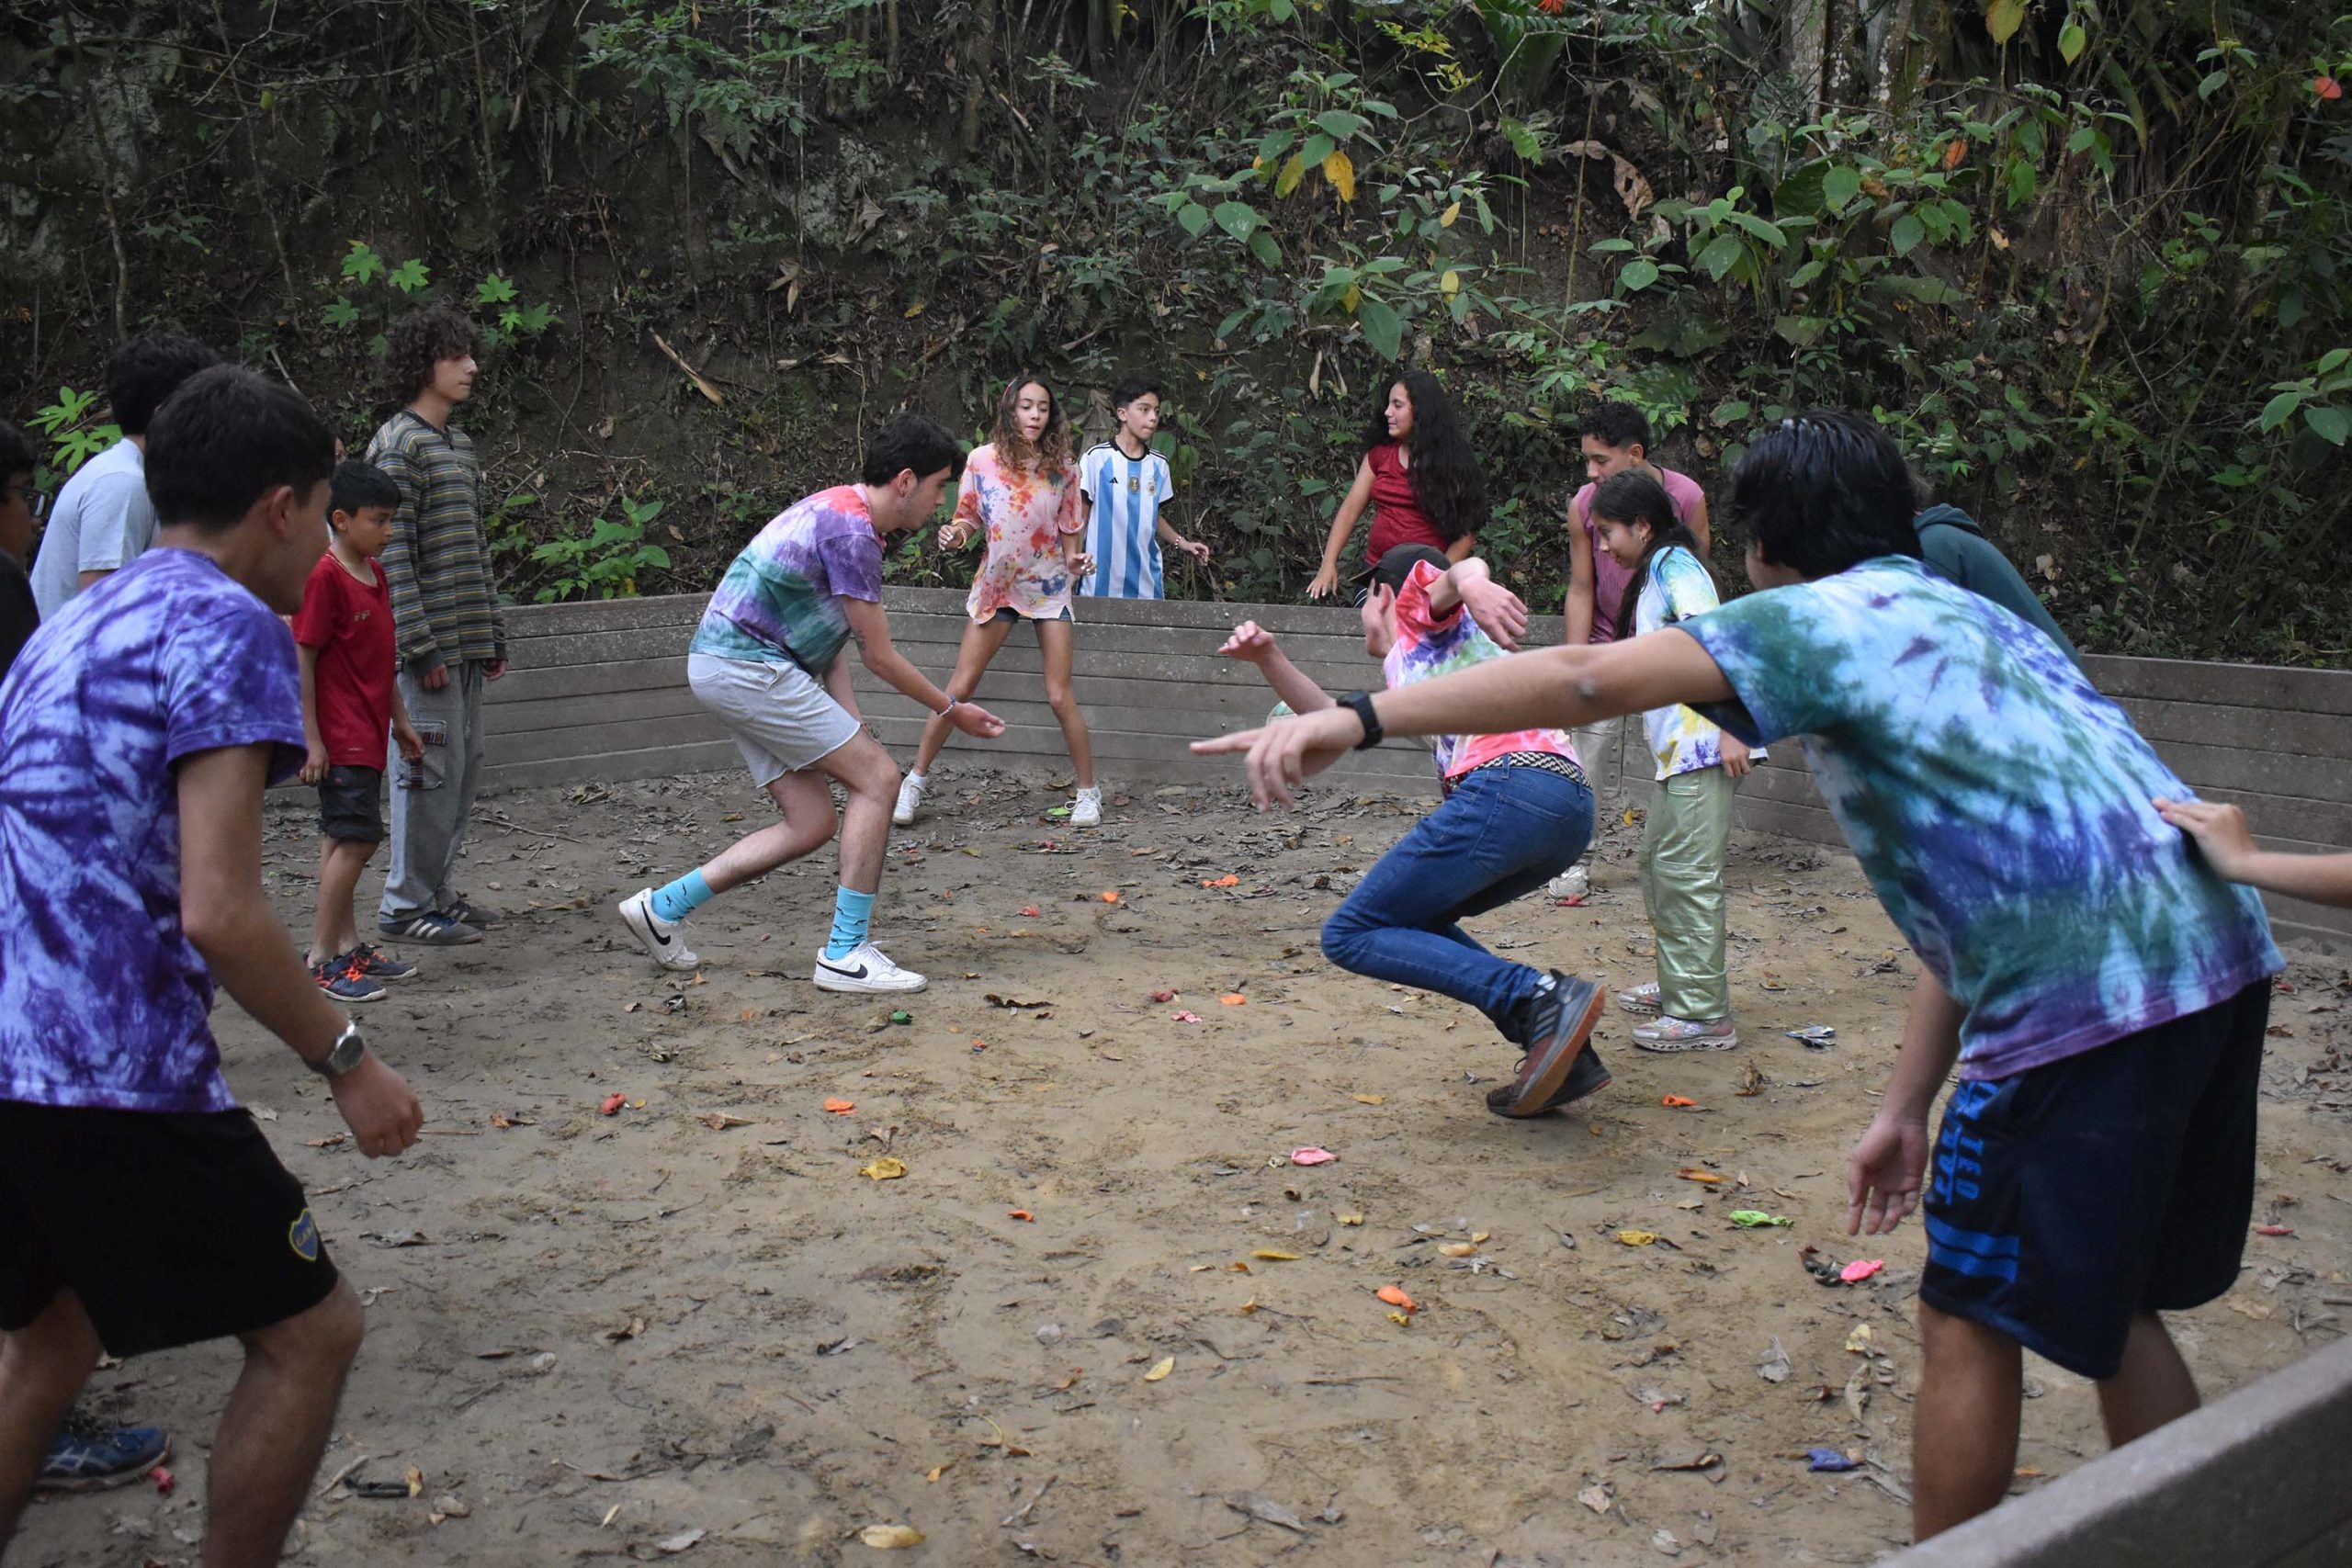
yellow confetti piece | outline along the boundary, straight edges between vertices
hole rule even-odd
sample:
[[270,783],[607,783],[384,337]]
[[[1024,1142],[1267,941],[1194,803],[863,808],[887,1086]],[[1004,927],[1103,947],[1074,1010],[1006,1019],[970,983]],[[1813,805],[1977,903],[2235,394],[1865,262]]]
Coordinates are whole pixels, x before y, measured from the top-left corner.
[[1175,1358],[1171,1355],[1165,1358],[1145,1373],[1142,1381],[1148,1382],[1156,1382],[1166,1379],[1173,1371],[1175,1364]]
[[1659,1239],[1655,1233],[1641,1230],[1628,1229],[1617,1232],[1617,1239],[1623,1244],[1629,1247],[1644,1247],[1651,1245]]

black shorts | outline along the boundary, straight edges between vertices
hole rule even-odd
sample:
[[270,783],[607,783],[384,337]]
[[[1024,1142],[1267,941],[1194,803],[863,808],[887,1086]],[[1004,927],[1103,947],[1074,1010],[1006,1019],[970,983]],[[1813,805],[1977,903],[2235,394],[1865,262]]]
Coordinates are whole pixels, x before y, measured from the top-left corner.
[[323,1302],[338,1280],[300,1184],[280,1164],[248,1112],[176,1113],[51,1107],[0,1100],[0,1331],[17,1331],[31,1323],[63,1289],[74,1292],[109,1353],[125,1356],[263,1329]]
[[1016,625],[1024,620],[1038,622],[1056,620],[1067,623],[1075,621],[1073,612],[1066,604],[1057,614],[1046,616],[1028,616],[1010,606],[1001,606],[990,618],[991,623],[1003,623]]
[[381,803],[383,770],[356,765],[333,765],[317,786],[320,801],[320,824],[322,836],[334,840],[372,844],[380,843],[386,836]]
[[1948,1102],[1928,1169],[1924,1216],[1930,1247],[1919,1296],[1933,1308],[1996,1330],[2065,1369],[2096,1380],[2115,1376],[2136,1313],[2190,1309],[2225,1294],[2236,1279],[2253,1208],[2257,1089],[2271,993],[2267,977],[2222,1004],[2003,1079],[1961,1082]]

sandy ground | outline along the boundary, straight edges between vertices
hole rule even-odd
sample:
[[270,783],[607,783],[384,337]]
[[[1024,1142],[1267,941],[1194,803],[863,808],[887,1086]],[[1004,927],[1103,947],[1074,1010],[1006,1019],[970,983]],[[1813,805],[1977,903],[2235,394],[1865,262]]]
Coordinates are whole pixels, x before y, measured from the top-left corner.
[[[232,1005],[218,1015],[232,1082],[311,1192],[334,1257],[368,1304],[369,1337],[322,1472],[398,1496],[322,1488],[294,1543],[311,1562],[539,1563],[678,1555],[686,1564],[867,1562],[1252,1564],[1345,1553],[1386,1563],[1868,1562],[1905,1540],[1919,1229],[1869,1246],[1842,1237],[1842,1161],[1884,1077],[1914,968],[1847,858],[1781,840],[1742,838],[1732,862],[1734,975],[1747,1046],[1724,1055],[1640,1055],[1613,1013],[1600,1039],[1618,1078],[1583,1114],[1511,1124],[1480,1102],[1514,1058],[1467,1009],[1349,976],[1321,961],[1315,937],[1339,894],[1423,807],[1324,790],[1296,817],[1257,818],[1228,791],[1136,785],[1094,833],[1056,826],[1046,784],[965,771],[894,843],[876,935],[934,984],[904,1009],[818,993],[807,977],[832,886],[830,856],[718,901],[693,926],[702,973],[665,977],[624,943],[611,902],[696,862],[763,810],[735,776],[486,799],[465,885],[515,917],[481,946],[437,953],[366,1021],[426,1103],[429,1136],[398,1163],[363,1160],[321,1092]],[[2299,957],[2275,1014],[2257,1214],[2297,1234],[2252,1239],[2237,1291],[2175,1325],[2209,1393],[2235,1388],[2337,1335],[2352,1248],[2342,965]],[[237,1362],[218,1345],[104,1369],[100,1404],[178,1433],[174,1496],[139,1488],[37,1505],[12,1562],[193,1562],[210,1432]],[[1528,899],[1475,923],[1490,944],[1625,985],[1647,976],[1631,832],[1616,831],[1597,900],[1575,909]],[[2020,1490],[2101,1450],[2089,1385],[2030,1362]],[[289,923],[307,931],[312,808],[291,794],[270,806],[272,890]],[[1805,1245],[1887,1264],[1867,1287],[1825,1290],[1799,1264]],[[901,1559],[860,1542],[869,1525],[910,1525],[929,1539]],[[1862,1470],[1809,1474],[1809,1446],[1850,1450]],[[1789,1215],[1790,1229],[1735,1229],[1733,1207]],[[1783,1029],[1833,1024],[1837,1044],[1810,1050]],[[1374,1292],[1393,1284],[1419,1304],[1404,1325]],[[1289,1163],[1305,1145],[1339,1156],[1312,1169]],[[887,1154],[902,1178],[860,1174]]]

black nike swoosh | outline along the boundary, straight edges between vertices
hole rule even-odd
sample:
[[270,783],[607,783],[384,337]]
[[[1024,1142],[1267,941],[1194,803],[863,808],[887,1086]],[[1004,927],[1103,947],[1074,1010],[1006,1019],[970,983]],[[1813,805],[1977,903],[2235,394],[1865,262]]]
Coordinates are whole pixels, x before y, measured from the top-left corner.
[[863,965],[853,971],[820,959],[821,965],[830,971],[844,977],[861,979],[868,977],[868,969]]

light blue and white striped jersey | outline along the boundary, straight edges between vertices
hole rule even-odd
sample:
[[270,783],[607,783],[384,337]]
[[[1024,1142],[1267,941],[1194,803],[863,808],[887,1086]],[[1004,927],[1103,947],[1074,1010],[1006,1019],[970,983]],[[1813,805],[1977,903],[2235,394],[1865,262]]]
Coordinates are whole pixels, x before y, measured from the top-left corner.
[[1155,451],[1132,459],[1113,441],[1091,447],[1080,463],[1080,489],[1092,502],[1085,546],[1094,559],[1094,570],[1079,583],[1079,592],[1084,596],[1157,599],[1164,596],[1162,558],[1157,534],[1159,507],[1174,494],[1167,460]]

